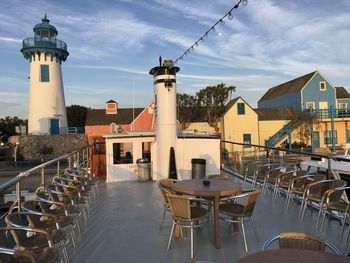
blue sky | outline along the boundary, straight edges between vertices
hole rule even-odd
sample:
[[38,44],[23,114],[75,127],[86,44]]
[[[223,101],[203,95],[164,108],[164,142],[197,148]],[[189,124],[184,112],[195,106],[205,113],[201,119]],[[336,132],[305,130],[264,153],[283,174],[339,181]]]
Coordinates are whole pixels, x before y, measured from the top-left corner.
[[[212,0],[69,0],[53,1],[45,0],[0,0],[0,117],[11,115],[26,118],[29,88],[29,65],[20,52],[22,39],[33,36],[32,27],[40,22],[45,13],[58,31],[58,38],[66,42],[70,55],[62,67],[65,91],[66,105],[78,104],[94,108],[103,108],[105,102],[111,99],[118,101],[120,107],[143,107],[153,99],[153,78],[148,74],[149,69],[157,65],[159,54],[165,59],[175,59],[189,47],[224,14],[231,8],[236,1]],[[320,70],[324,77],[335,86],[343,86],[350,90],[350,0],[327,1],[323,0],[249,0],[248,5],[235,11],[233,20],[226,19],[224,24],[219,26],[188,56],[177,65],[181,68],[177,78],[178,92],[194,94],[200,89],[223,82],[237,87],[234,96],[241,96],[254,107],[263,94],[271,87],[316,70]]]

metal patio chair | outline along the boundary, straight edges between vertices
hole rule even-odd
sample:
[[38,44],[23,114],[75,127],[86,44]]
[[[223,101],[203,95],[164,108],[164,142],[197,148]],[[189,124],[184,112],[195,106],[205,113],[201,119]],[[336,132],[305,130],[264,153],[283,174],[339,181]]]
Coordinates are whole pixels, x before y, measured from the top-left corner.
[[326,176],[322,174],[307,174],[305,175],[299,176],[292,179],[287,190],[284,210],[287,211],[289,207],[291,199],[297,200],[297,199],[301,201],[306,185],[320,181],[325,180]]
[[[324,222],[327,214],[330,214],[335,217],[339,218],[342,225],[341,232],[339,238],[339,244],[340,244],[345,230],[346,220],[349,215],[350,211],[350,204],[346,197],[346,191],[350,189],[350,187],[339,187],[341,188],[332,189],[325,192],[321,200],[319,212],[316,225],[316,229],[319,229],[319,231],[323,231]],[[348,243],[349,234],[347,235],[346,244]],[[336,216],[334,212],[337,212]]]
[[181,195],[173,194],[168,194],[167,197],[169,201],[171,211],[173,219],[172,227],[169,238],[168,245],[167,249],[169,250],[171,245],[172,238],[175,226],[178,225],[179,227],[190,228],[191,248],[191,259],[194,259],[194,240],[193,236],[194,228],[198,228],[207,223],[208,223],[210,216],[210,210],[207,208],[202,206],[202,204],[209,207],[207,200],[190,196]]
[[278,239],[280,249],[299,249],[314,250],[325,251],[326,247],[331,250],[334,254],[338,255],[342,255],[339,249],[334,245],[328,241],[325,241],[317,237],[303,233],[295,232],[288,232],[284,233],[280,233],[279,235],[274,236],[266,241],[263,246],[264,251],[268,250],[271,245]]
[[306,185],[303,195],[302,200],[302,202],[299,213],[299,220],[302,221],[304,217],[305,211],[308,204],[311,205],[309,204],[315,203],[320,204],[324,193],[328,190],[346,186],[347,182],[346,181],[337,179],[335,180],[327,179],[329,180],[324,180]]
[[[58,251],[52,247],[53,242],[49,233],[44,230],[31,227],[14,227],[8,226],[6,227],[0,227],[0,242],[1,250],[17,250],[30,253],[31,255],[35,255],[36,260],[38,260],[34,262],[43,263],[63,263]],[[16,243],[16,248],[11,248],[9,244],[9,239],[14,239]],[[0,254],[0,262],[7,262],[3,258]],[[29,232],[32,235],[28,235]]]
[[259,236],[254,222],[253,215],[255,205],[259,195],[261,191],[259,190],[250,190],[252,191],[247,191],[239,195],[230,197],[223,199],[227,202],[219,205],[220,211],[220,218],[225,221],[232,223],[241,223],[242,233],[246,252],[248,252],[248,248],[245,231],[244,220],[250,220],[252,224],[254,232],[258,242],[259,240]]
[[167,195],[170,194],[174,194],[174,193],[171,188],[171,186],[175,183],[179,181],[175,179],[161,179],[160,181],[159,179],[158,185],[162,195],[163,201],[163,208],[164,206],[162,220],[160,225],[160,229],[162,228],[164,221],[166,212],[169,211],[170,211],[170,206],[169,201]]
[[45,240],[50,239],[49,246],[57,249],[61,251],[66,263],[70,261],[69,260],[68,253],[66,248],[70,240],[67,239],[64,231],[60,229],[50,229],[50,230],[43,228],[31,227],[26,215],[20,212],[14,212],[9,214],[5,217],[5,221],[9,227],[31,228],[40,231],[41,235],[38,234],[34,235],[33,239],[28,239],[26,233],[21,233],[11,230],[12,235],[18,247],[28,248],[28,245],[31,249],[47,247]]

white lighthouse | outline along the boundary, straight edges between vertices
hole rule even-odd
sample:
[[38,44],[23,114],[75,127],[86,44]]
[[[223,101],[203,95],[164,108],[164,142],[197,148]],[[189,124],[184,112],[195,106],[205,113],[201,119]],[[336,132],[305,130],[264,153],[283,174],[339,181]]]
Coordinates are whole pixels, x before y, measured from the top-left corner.
[[29,97],[28,120],[28,133],[33,134],[58,134],[67,128],[67,120],[61,66],[61,62],[66,60],[69,54],[67,50],[67,46],[65,42],[57,39],[58,32],[54,26],[49,23],[49,19],[45,16],[40,24],[35,25],[33,29],[34,33],[34,37],[23,40],[23,46],[21,50],[25,58],[29,60],[30,64],[30,88]]
[[178,67],[174,67],[171,60],[165,60],[162,66],[161,61],[159,66],[151,69],[150,73],[154,78],[154,88],[156,111],[156,138],[157,149],[156,158],[157,158],[155,170],[157,174],[157,179],[167,178],[169,177],[170,159],[170,153],[172,148],[174,152],[176,152],[177,130],[176,100],[176,73],[181,69]]

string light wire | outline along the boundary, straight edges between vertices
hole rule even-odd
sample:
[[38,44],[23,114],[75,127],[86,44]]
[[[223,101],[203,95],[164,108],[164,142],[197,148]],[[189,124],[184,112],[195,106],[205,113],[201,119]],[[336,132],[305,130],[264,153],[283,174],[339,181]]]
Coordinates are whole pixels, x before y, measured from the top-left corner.
[[199,46],[199,43],[203,41],[208,35],[211,31],[215,33],[216,29],[215,27],[219,24],[223,24],[222,25],[226,22],[224,20],[227,16],[229,20],[232,20],[233,18],[233,14],[232,14],[234,10],[239,8],[241,6],[246,6],[248,2],[248,0],[239,0],[226,14],[222,17],[212,26],[196,41],[195,41],[193,45],[192,45],[186,50],[177,58],[174,60],[174,64],[178,64],[180,60],[182,60],[192,52],[193,52],[194,48]]

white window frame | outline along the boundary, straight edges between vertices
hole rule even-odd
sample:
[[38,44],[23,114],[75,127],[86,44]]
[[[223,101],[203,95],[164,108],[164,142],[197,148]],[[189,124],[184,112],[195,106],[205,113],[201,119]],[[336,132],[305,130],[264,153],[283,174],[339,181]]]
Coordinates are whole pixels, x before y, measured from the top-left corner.
[[[320,84],[319,85],[320,91],[326,91],[326,86],[327,88],[326,81],[322,81],[318,83]],[[324,88],[322,88],[322,83],[324,86]]]
[[337,104],[337,108],[340,109],[346,109],[347,107],[347,103],[345,102],[338,102]]
[[[308,101],[305,103],[306,109],[310,109],[314,110],[315,108],[315,102],[312,102]],[[311,107],[309,106],[312,105]]]

